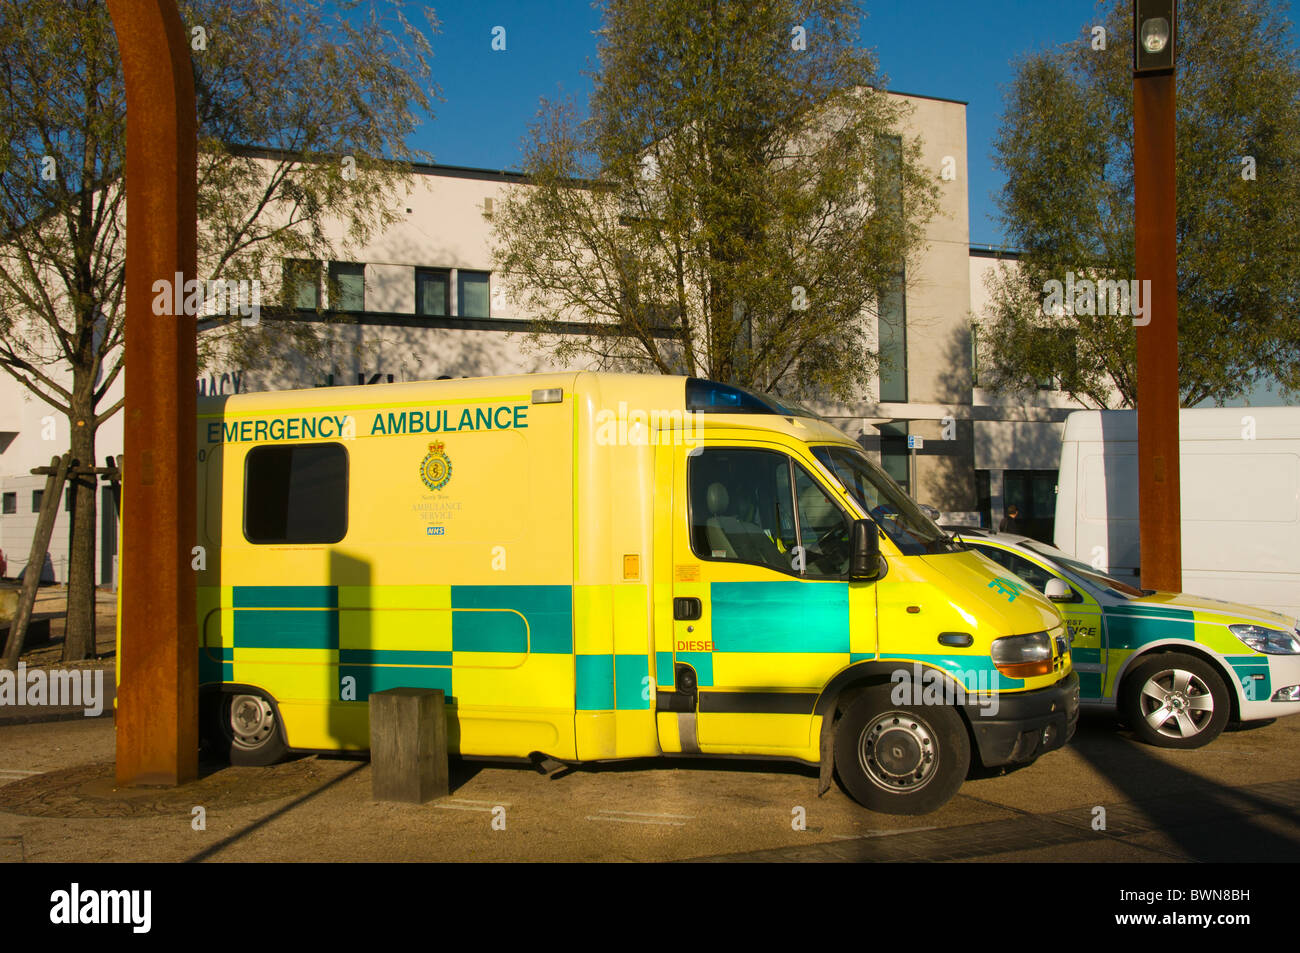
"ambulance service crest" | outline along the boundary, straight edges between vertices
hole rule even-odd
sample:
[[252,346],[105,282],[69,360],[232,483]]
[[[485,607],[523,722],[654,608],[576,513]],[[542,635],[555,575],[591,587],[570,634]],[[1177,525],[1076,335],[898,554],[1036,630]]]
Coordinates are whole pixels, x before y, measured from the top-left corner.
[[450,480],[452,473],[452,465],[450,459],[444,451],[444,444],[439,441],[428,444],[429,451],[422,461],[420,468],[421,479],[430,490],[441,490]]

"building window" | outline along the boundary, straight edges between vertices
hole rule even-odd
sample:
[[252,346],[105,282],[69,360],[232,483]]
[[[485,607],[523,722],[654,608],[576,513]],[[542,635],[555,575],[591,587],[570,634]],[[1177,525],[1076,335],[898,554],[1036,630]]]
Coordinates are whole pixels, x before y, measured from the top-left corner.
[[450,271],[441,269],[417,268],[415,273],[416,285],[415,294],[417,315],[436,317],[445,317],[450,315]]
[[883,402],[906,402],[908,398],[907,377],[907,349],[904,280],[899,276],[878,294],[878,344],[880,361],[879,378],[879,399]]
[[1003,512],[1012,505],[1017,506],[1018,516],[1016,532],[1046,543],[1052,542],[1054,535],[1056,485],[1059,471],[1051,470],[1006,470],[1003,475]]
[[3,514],[8,515],[16,514],[17,510],[17,496],[16,492],[3,493]]
[[329,267],[330,295],[331,310],[342,312],[363,312],[365,308],[365,264],[338,262],[331,262]]
[[[896,276],[877,291],[878,308],[877,337],[880,362],[879,381],[879,399],[883,402],[907,402],[907,377],[905,279],[903,264],[899,261]],[[902,220],[904,188],[903,177],[903,144],[900,136],[882,136],[877,139],[876,171],[878,178],[876,197],[878,214]]]
[[284,263],[284,299],[289,307],[301,310],[318,310],[320,306],[321,263],[317,261],[290,259]]
[[907,441],[909,426],[907,422],[893,424],[882,423],[877,426],[880,436],[881,468],[906,492],[911,496],[909,451],[907,447]]
[[992,508],[991,473],[986,469],[975,470],[976,483],[977,508],[980,514],[980,527],[993,527]]
[[876,142],[876,171],[879,178],[877,189],[877,200],[880,211],[890,215],[901,217],[903,210],[903,145],[901,136],[878,136]]
[[43,498],[43,490],[33,490],[32,495],[31,512],[39,514]]
[[490,317],[490,297],[489,293],[490,273],[459,270],[457,284],[458,316],[482,318]]
[[251,543],[274,543],[325,544],[341,541],[347,532],[348,462],[346,451],[340,443],[258,446],[245,457],[244,534]]
[[979,337],[978,339],[979,325],[971,323],[970,327],[971,347],[970,357],[971,363],[971,377],[972,387],[978,387],[979,383],[978,370],[979,372],[978,349]]

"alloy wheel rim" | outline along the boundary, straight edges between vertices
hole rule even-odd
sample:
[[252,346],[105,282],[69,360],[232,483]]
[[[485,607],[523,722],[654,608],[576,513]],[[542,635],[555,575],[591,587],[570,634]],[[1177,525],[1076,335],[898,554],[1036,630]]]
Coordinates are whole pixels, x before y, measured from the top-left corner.
[[1195,674],[1184,669],[1167,669],[1151,676],[1142,687],[1140,697],[1141,715],[1149,727],[1162,736],[1174,739],[1187,739],[1202,733],[1215,716],[1213,695],[1205,681]]

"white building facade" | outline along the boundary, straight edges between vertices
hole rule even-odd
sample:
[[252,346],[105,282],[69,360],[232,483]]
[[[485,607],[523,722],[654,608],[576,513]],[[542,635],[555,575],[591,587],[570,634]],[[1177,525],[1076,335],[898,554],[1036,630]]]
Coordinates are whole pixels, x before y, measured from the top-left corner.
[[[926,229],[923,255],[905,278],[904,293],[881,303],[880,314],[870,316],[886,366],[862,400],[851,405],[825,404],[817,408],[867,449],[919,500],[947,513],[997,523],[1006,502],[1017,502],[1023,512],[1046,512],[1046,488],[1054,487],[1061,423],[1069,409],[1059,394],[1040,393],[1009,401],[978,389],[973,361],[972,322],[986,304],[984,274],[997,260],[969,246],[965,103],[892,93],[908,103],[912,117],[904,134],[922,139],[924,165],[934,170],[941,189],[939,213]],[[543,342],[529,343],[530,315],[511,313],[504,277],[492,271],[493,209],[511,189],[529,188],[518,174],[447,166],[417,166],[413,189],[399,202],[400,222],[341,261],[286,263],[303,320],[314,320],[319,305],[330,318],[318,328],[328,344],[322,355],[274,367],[218,363],[203,370],[195,385],[199,393],[220,395],[276,389],[564,370]],[[29,473],[67,449],[67,419],[0,373],[0,543],[12,578],[25,568],[45,478]],[[106,484],[101,495],[97,581],[111,584],[117,540],[112,498]],[[69,516],[62,505],[42,578],[60,582],[66,579]],[[97,465],[122,451],[121,414],[98,431]],[[122,393],[121,376],[100,407],[110,406]],[[925,441],[913,460],[907,448],[909,435]]]

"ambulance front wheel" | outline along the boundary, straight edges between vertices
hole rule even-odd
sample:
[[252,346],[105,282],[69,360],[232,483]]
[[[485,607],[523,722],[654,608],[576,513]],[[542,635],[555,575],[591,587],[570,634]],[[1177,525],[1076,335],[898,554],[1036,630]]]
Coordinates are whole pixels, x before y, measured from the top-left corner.
[[260,694],[245,691],[221,693],[210,699],[209,704],[207,736],[215,748],[217,754],[237,766],[264,766],[277,763],[285,757],[287,749],[277,710],[266,697]]
[[951,799],[963,783],[970,765],[970,744],[965,725],[957,709],[947,706],[902,706],[892,703],[890,685],[868,689],[855,699],[835,727],[834,764],[843,786],[855,801],[875,812],[910,815],[933,812]]

